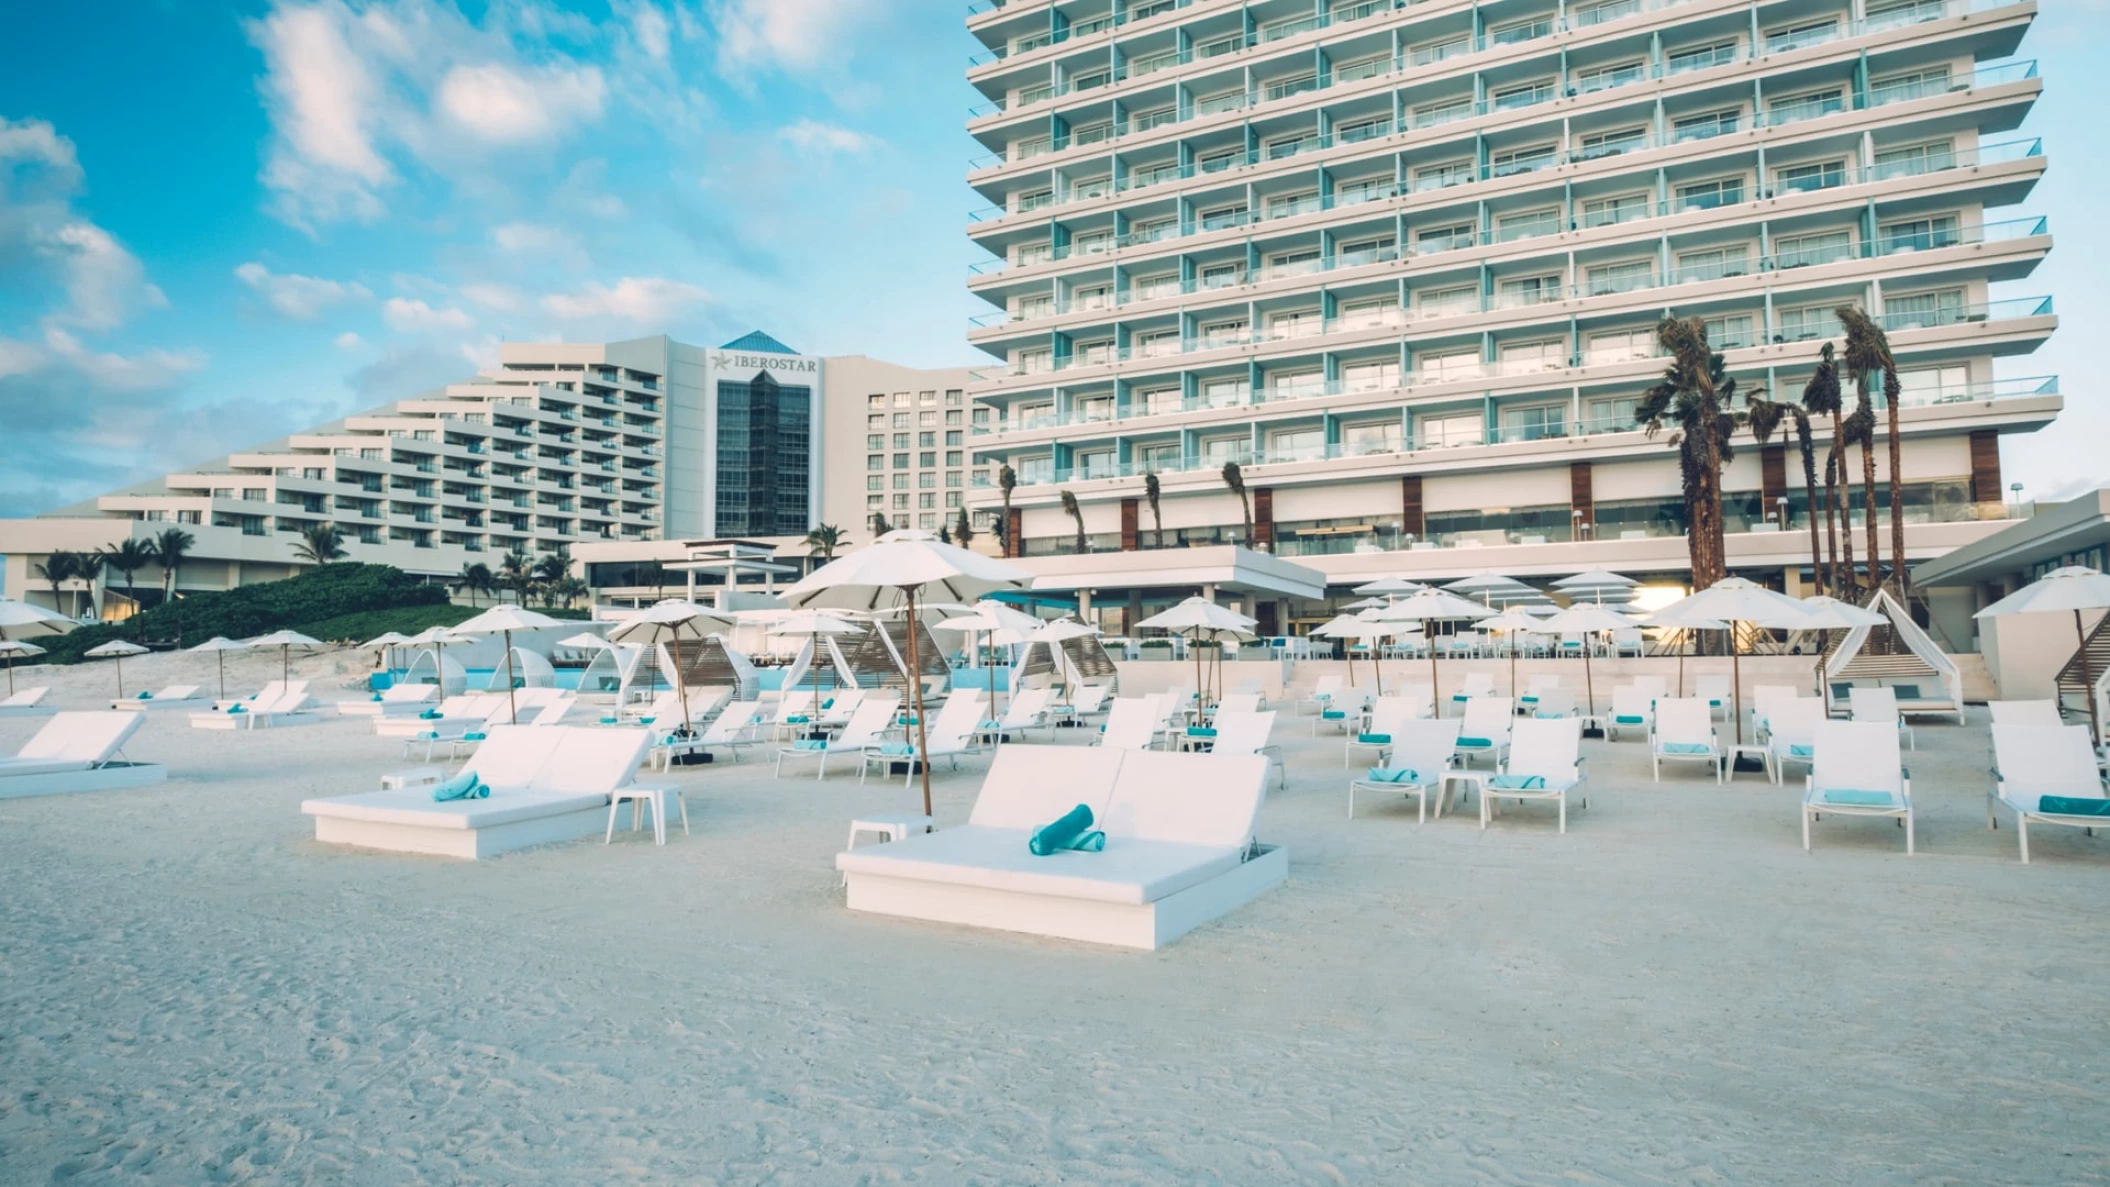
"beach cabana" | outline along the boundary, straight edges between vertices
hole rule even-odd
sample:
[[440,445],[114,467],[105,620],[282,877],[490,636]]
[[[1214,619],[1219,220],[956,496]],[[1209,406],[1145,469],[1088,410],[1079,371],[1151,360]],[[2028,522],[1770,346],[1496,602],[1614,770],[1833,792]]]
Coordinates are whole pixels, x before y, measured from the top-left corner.
[[[1887,618],[1892,640],[1904,650],[1882,655],[1868,649],[1876,628],[1865,624],[1850,628],[1825,661],[1824,672],[1827,693],[1835,682],[1868,682],[1886,684],[1897,690],[1900,711],[1908,715],[1953,714],[1960,724],[1964,718],[1962,679],[1957,663],[1942,651],[1887,590],[1878,590],[1866,608]],[[1938,693],[1928,689],[1929,684],[1938,686]]]

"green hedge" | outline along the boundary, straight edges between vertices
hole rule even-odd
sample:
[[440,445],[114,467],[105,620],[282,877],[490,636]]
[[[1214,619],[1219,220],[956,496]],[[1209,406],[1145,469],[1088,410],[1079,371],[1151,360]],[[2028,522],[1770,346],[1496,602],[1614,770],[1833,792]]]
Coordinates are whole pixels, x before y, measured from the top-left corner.
[[224,592],[195,593],[152,608],[124,623],[81,627],[63,636],[38,641],[49,650],[44,662],[75,663],[87,649],[114,638],[191,646],[215,636],[243,638],[288,628],[307,630],[305,624],[331,627],[338,620],[369,611],[448,605],[447,589],[386,565],[343,562],[325,565],[285,580],[244,586]]

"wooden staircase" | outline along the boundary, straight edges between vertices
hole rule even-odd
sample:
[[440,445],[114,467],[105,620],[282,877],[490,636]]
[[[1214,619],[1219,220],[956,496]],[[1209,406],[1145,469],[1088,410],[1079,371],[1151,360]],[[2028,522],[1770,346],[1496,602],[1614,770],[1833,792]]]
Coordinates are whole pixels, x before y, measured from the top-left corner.
[[2110,615],[2106,615],[2088,635],[2084,647],[2077,647],[2058,674],[2056,683],[2058,698],[2062,705],[2078,705],[2085,718],[2087,698],[2091,693],[2083,679],[2081,658],[2086,651],[2088,676],[2094,681],[2100,681],[2104,673],[2110,670]]

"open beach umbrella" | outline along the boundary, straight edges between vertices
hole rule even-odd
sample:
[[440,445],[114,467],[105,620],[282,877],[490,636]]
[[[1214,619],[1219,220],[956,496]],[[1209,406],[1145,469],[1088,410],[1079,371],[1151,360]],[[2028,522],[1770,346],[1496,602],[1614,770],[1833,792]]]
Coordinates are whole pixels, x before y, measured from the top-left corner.
[[[1633,625],[1631,620],[1593,603],[1585,603],[1539,620],[1538,630],[1548,634],[1556,634],[1572,632],[1594,633],[1627,629]],[[1594,680],[1591,669],[1591,648],[1586,641],[1583,651],[1586,680],[1586,716],[1594,716]]]
[[[1050,650],[1051,663],[1059,674],[1063,671],[1061,665],[1055,662],[1055,653],[1059,652],[1063,643],[1071,639],[1098,635],[1101,631],[1073,617],[1065,617],[1043,623],[1022,641],[1030,647],[1034,645],[1046,645]],[[1065,675],[1064,682],[1064,704],[1073,703],[1074,688]]]
[[1391,599],[1380,596],[1372,596],[1363,598],[1344,604],[1342,609],[1348,611],[1359,611],[1378,608],[1391,604]]
[[1353,587],[1351,592],[1360,595],[1381,597],[1387,600],[1400,596],[1411,595],[1429,587],[1424,583],[1417,582],[1398,576],[1391,576],[1381,578]]
[[45,653],[45,649],[20,640],[0,639],[0,656],[6,657],[9,683],[9,695],[13,696],[15,692],[13,673],[13,665],[17,659],[31,657]]
[[821,638],[827,636],[862,634],[867,629],[846,619],[816,611],[799,611],[773,623],[768,633],[773,638],[792,638],[809,640],[814,651],[814,662],[809,664],[817,705],[820,691],[818,678]]
[[509,716],[512,724],[518,724],[516,700],[513,687],[514,669],[510,636],[512,632],[563,626],[561,621],[514,604],[501,604],[446,630],[450,642],[459,636],[501,633],[505,655]]
[[1538,591],[1512,577],[1491,572],[1484,572],[1443,584],[1441,588],[1452,593],[1467,597],[1481,596],[1485,605],[1492,606],[1498,593],[1506,597],[1515,595],[1536,596]]
[[[1374,641],[1396,635],[1397,629],[1380,622],[1354,615],[1342,614],[1311,630],[1310,634],[1316,637],[1343,639],[1349,643]],[[1373,647],[1372,654],[1374,671],[1376,675],[1378,692],[1382,695],[1381,667],[1377,663],[1379,651]],[[1353,688],[1353,651],[1351,646],[1343,649],[1347,659],[1349,684]],[[1381,599],[1370,599],[1380,605],[1384,604]]]
[[[1032,579],[1026,569],[938,540],[933,533],[900,528],[882,535],[878,541],[822,566],[782,593],[783,600],[793,608],[873,611],[901,605],[913,616],[919,594],[949,602],[972,603],[988,593],[1021,588]],[[916,755],[921,771],[924,815],[931,815],[930,781],[923,693],[916,631],[910,630],[908,662],[916,728]]]
[[429,645],[433,649],[435,664],[435,682],[442,697],[447,695],[442,664],[444,645],[461,641],[449,633],[451,628],[435,625],[406,640],[406,646],[420,647]]
[[2093,609],[2110,609],[2110,577],[2097,570],[2083,566],[2067,566],[2052,571],[2042,578],[1975,613],[1974,618],[1988,618],[2020,613],[2053,612],[2070,612],[2073,618],[2081,666],[2082,683],[2089,712],[2091,738],[2100,745],[2102,736],[2082,612]]
[[1658,611],[1654,619],[1661,622],[1665,613],[1675,611],[1689,627],[1699,618],[1719,620],[1729,632],[1732,658],[1732,676],[1737,743],[1742,744],[1743,715],[1741,705],[1740,648],[1735,635],[1735,625],[1740,622],[1763,628],[1795,629],[1809,617],[1801,602],[1740,577],[1728,577],[1707,588],[1671,604]]
[[[1813,596],[1802,600],[1801,604],[1808,616],[1799,628],[1822,631],[1852,629],[1859,626],[1875,627],[1889,624],[1885,616],[1851,603],[1827,596]],[[1827,648],[1819,647],[1816,661],[1816,679],[1827,716],[1830,712],[1829,699],[1829,684],[1823,675]]]
[[68,633],[78,625],[74,620],[32,604],[9,598],[0,598],[0,639],[15,639]]
[[1162,629],[1188,638],[1190,650],[1194,653],[1198,687],[1203,685],[1200,650],[1193,643],[1206,639],[1220,642],[1225,639],[1252,638],[1257,620],[1220,605],[1197,594],[1186,599],[1167,610],[1136,623],[1138,628]]
[[1596,568],[1551,583],[1551,587],[1571,597],[1571,601],[1588,599],[1602,604],[1608,597],[1615,602],[1624,602],[1631,599],[1633,589],[1639,582],[1625,575]]
[[85,656],[98,658],[107,657],[112,658],[115,663],[117,676],[117,697],[121,699],[123,695],[121,661],[122,657],[147,653],[147,648],[122,640],[111,640],[83,652]]
[[[1385,623],[1478,620],[1490,616],[1488,607],[1442,590],[1425,589],[1385,608],[1370,612],[1375,620]],[[1441,718],[1438,660],[1433,633],[1428,635],[1432,683],[1432,715]]]
[[[664,599],[610,630],[606,643],[645,646],[664,643],[669,646],[675,670],[673,676],[682,712],[682,724],[673,734],[686,737],[691,731],[688,703],[686,697],[687,677],[682,665],[681,644],[684,639],[702,640],[710,634],[732,628],[738,621],[732,615],[683,599]],[[508,636],[507,650],[509,698],[512,656]]]
[[247,641],[230,639],[225,637],[216,636],[203,643],[187,649],[192,652],[209,652],[216,653],[218,672],[218,693],[217,700],[225,701],[224,656],[226,652],[236,650],[246,650],[249,645]]
[[1645,616],[1638,620],[1639,624],[1679,631],[1683,637],[1679,645],[1676,694],[1680,699],[1684,696],[1683,676],[1686,653],[1694,632],[1701,630],[1727,630],[1728,624],[1718,619],[1673,608],[1666,608]]
[[[934,629],[957,631],[969,634],[970,665],[978,670],[981,666],[981,645],[975,641],[975,635],[985,636],[985,644],[992,647],[1001,642],[1008,644],[1022,641],[1040,626],[1040,620],[993,599],[985,599],[970,606],[967,612],[942,619]],[[990,680],[990,692],[995,695],[993,671]],[[999,635],[1009,636],[1000,640]]]
[[[385,653],[390,652],[410,642],[410,637],[395,631],[388,631],[359,645],[357,650],[379,650]],[[384,669],[392,672],[395,667],[392,656],[384,656],[382,665]]]
[[[1507,635],[1514,635],[1530,633],[1546,633],[1540,618],[1517,606],[1512,606],[1495,615],[1476,620],[1474,625],[1481,629]],[[1519,695],[1516,671],[1518,645],[1521,640],[1510,638],[1510,669],[1512,697]]]
[[290,650],[295,647],[306,649],[321,648],[327,646],[320,641],[292,630],[282,630],[247,640],[246,645],[251,648],[268,647],[278,647],[282,653],[282,680],[290,680]]

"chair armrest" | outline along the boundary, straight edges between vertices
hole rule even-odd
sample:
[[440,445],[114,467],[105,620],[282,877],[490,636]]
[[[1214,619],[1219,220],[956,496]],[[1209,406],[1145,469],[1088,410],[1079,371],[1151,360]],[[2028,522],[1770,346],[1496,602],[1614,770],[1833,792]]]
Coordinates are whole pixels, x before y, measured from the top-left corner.
[[1587,777],[1587,758],[1579,757],[1575,763],[1576,776],[1579,781]]

